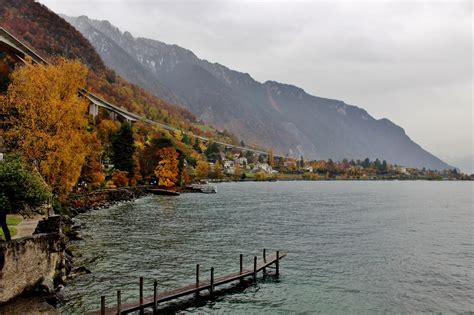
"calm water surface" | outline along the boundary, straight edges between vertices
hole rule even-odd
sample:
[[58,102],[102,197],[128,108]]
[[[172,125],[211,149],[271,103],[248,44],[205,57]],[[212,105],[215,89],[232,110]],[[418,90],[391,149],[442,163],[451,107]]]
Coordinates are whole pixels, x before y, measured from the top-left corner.
[[99,295],[106,294],[108,301],[115,301],[115,290],[122,289],[123,299],[137,298],[138,277],[145,276],[145,289],[151,293],[153,279],[158,278],[160,289],[171,289],[194,281],[195,264],[200,263],[204,274],[214,265],[217,275],[238,270],[238,254],[242,253],[249,264],[254,255],[261,255],[261,248],[287,250],[290,254],[281,262],[281,279],[261,281],[255,286],[221,297],[216,301],[183,310],[192,313],[363,313],[474,312],[474,217],[473,202],[474,184],[465,182],[286,182],[264,183],[227,183],[218,185],[218,194],[186,194],[178,197],[150,196],[131,203],[93,212],[79,216],[85,241],[75,243],[76,260],[91,269],[92,273],[78,278],[68,285],[65,291],[66,303],[61,309],[66,315],[99,308]]

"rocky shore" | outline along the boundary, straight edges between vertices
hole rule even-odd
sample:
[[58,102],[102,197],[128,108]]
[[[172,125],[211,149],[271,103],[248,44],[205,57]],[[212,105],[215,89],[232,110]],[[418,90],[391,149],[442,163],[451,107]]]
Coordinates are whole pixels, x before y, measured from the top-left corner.
[[90,192],[71,194],[68,200],[68,210],[73,217],[79,214],[94,210],[106,208],[121,202],[131,201],[149,194],[147,191],[147,186],[138,186],[134,187],[130,187],[114,189],[107,189],[94,191]]

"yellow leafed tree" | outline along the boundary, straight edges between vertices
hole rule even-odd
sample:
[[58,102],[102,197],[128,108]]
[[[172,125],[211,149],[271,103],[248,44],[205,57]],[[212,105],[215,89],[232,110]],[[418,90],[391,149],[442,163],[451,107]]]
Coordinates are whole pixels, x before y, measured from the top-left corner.
[[181,141],[183,138],[183,133],[179,130],[175,130],[174,133],[174,137],[179,141]]
[[2,112],[5,118],[7,130],[5,134],[7,141],[15,147],[32,166],[36,168],[57,197],[64,199],[74,186],[80,175],[82,167],[89,152],[87,144],[90,138],[89,134],[86,129],[87,123],[87,101],[78,95],[78,89],[85,87],[86,82],[87,68],[78,61],[73,61],[58,57],[51,65],[34,65],[30,63],[15,70],[12,74],[11,81],[6,94],[1,100]]
[[158,150],[158,155],[160,159],[159,163],[155,169],[155,176],[157,176],[159,180],[159,186],[172,187],[176,185],[178,174],[178,154],[174,147],[166,147]]
[[207,178],[209,173],[209,163],[205,161],[197,161],[195,172],[195,175],[200,178]]

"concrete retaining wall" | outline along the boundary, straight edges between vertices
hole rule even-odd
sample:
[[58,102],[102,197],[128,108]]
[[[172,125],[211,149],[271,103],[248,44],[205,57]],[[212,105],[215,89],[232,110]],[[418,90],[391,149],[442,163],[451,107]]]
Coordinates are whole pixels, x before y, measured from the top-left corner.
[[44,278],[54,279],[57,275],[64,274],[64,268],[65,264],[64,257],[64,250],[65,244],[64,240],[59,233],[51,233],[47,234],[38,234],[6,242],[0,243],[0,303],[3,303],[23,293],[24,291],[33,287]]

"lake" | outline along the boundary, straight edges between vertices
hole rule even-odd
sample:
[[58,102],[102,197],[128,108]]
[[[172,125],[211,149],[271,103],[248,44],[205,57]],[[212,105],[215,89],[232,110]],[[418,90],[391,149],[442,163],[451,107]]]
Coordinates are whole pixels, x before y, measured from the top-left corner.
[[109,302],[115,302],[116,289],[121,289],[123,300],[138,298],[138,278],[144,275],[146,295],[152,294],[153,279],[158,279],[160,290],[175,288],[194,281],[196,263],[201,264],[202,278],[206,278],[212,265],[217,275],[239,270],[239,253],[243,253],[245,262],[250,265],[254,255],[260,256],[264,247],[270,252],[279,249],[289,252],[281,262],[279,279],[270,278],[244,290],[237,291],[201,305],[187,308],[183,312],[216,313],[359,313],[474,312],[474,237],[473,182],[383,181],[325,181],[299,182],[248,182],[218,184],[218,194],[184,194],[178,197],[150,196],[125,204],[80,215],[76,218],[83,224],[84,241],[73,243],[77,263],[86,265],[93,273],[75,279],[65,287],[65,303],[60,310],[68,315],[100,308],[100,295],[105,294]]

